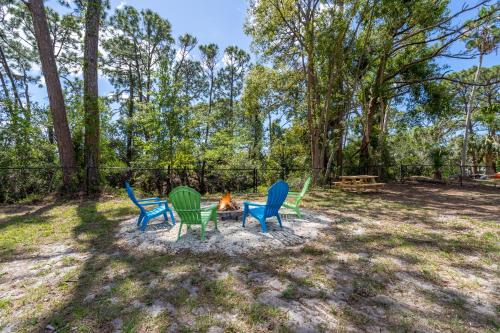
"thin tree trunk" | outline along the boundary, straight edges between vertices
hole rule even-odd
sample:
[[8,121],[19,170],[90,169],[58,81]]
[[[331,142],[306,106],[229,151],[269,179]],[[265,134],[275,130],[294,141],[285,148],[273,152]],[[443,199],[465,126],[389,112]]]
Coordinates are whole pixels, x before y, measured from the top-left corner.
[[306,72],[307,78],[307,115],[308,127],[310,136],[311,156],[311,160],[313,172],[313,180],[315,184],[318,182],[318,178],[321,166],[320,150],[319,145],[319,132],[316,116],[317,111],[316,108],[317,107],[315,95],[316,88],[315,83],[313,52],[311,50],[308,54],[308,60]]
[[132,158],[132,144],[133,128],[132,121],[134,110],[134,82],[132,70],[129,66],[129,92],[128,118],[127,131],[126,154],[126,163],[129,168],[131,166]]
[[25,67],[24,66],[22,67],[23,71],[23,81],[25,100],[26,104],[24,109],[24,113],[26,121],[31,124],[31,103],[29,89],[28,74]]
[[75,152],[67,119],[63,93],[60,82],[51,39],[45,10],[43,0],[31,0],[27,5],[31,13],[33,21],[34,32],[40,56],[42,67],[42,71],[45,79],[51,112],[54,126],[54,130],[57,141],[60,161],[63,171],[63,177],[64,189],[67,193],[75,190],[75,181],[74,177],[75,173]]
[[[467,153],[469,133],[469,129],[471,122],[471,117],[473,101],[475,90],[476,85],[472,85],[470,96],[469,98],[469,102],[467,106],[466,118],[464,135],[461,156],[461,173],[462,179],[465,175],[465,171],[467,158]],[[474,84],[478,81],[481,68],[483,59],[483,53],[480,53],[479,59],[479,63],[476,71],[474,79]]]
[[84,83],[84,101],[85,123],[84,154],[86,173],[86,187],[88,195],[98,192],[99,188],[99,183],[100,139],[100,120],[98,94],[98,44],[101,9],[101,0],[88,0],[87,4],[85,36],[84,43],[84,63],[83,67]]
[[331,150],[331,152],[328,159],[325,171],[324,177],[325,181],[328,179],[331,171],[331,166],[332,166],[336,151],[335,147],[333,146]]
[[360,150],[360,161],[359,165],[361,173],[368,173],[368,168],[371,163],[370,148],[370,141],[372,133],[373,124],[373,120],[376,110],[378,106],[378,97],[375,96],[370,98],[370,99],[366,116]]
[[269,139],[269,146],[271,149],[273,145],[273,141],[272,124],[272,119],[271,112],[268,112],[268,121]]
[[[385,71],[388,58],[387,53],[384,53],[381,58],[377,71],[376,78],[369,102],[363,134],[360,152],[360,167],[362,172],[370,172],[370,165],[372,164],[372,160],[370,152],[371,142],[371,138],[374,122],[375,115],[381,104],[382,93]],[[386,50],[390,50],[391,46],[388,44]]]
[[233,120],[234,114],[233,106],[234,100],[233,102],[234,96],[234,67],[231,71],[231,76],[230,95],[230,110],[229,119],[228,117],[229,122],[230,134],[233,135],[233,128],[234,118]]
[[[331,108],[331,97],[333,92],[334,84],[334,71],[333,60],[329,59],[329,65],[328,82],[326,95],[324,97],[324,106],[322,118],[323,123],[322,126],[323,129],[322,134],[323,144],[321,150],[321,167],[326,167],[324,177],[325,182],[328,177],[332,160],[334,148],[327,159],[327,151],[329,144],[328,131],[331,126],[329,119],[329,112]],[[335,136],[332,134],[332,141]]]
[[8,91],[7,85],[4,78],[2,73],[0,71],[0,80],[4,94],[4,99],[6,99],[8,109],[11,116],[11,117],[13,116],[13,112],[12,103],[9,90]]
[[[485,153],[484,159],[486,167],[485,171],[487,175],[492,175],[496,173],[495,157],[492,145],[488,145],[487,149]],[[495,141],[496,132],[494,128],[491,128],[488,135]]]
[[208,142],[210,122],[210,116],[212,111],[213,103],[213,94],[214,74],[213,69],[211,69],[210,74],[210,81],[209,96],[208,115],[206,124],[205,133],[202,156],[201,180],[200,181],[200,189],[202,193],[206,193],[205,172],[206,165],[207,163],[205,155]]
[[[210,79],[209,98],[209,104],[207,121],[205,130],[204,145],[204,151],[205,151],[207,143],[208,143],[209,131],[210,122],[209,124],[209,118],[211,114],[213,105],[213,91],[214,77],[213,70],[212,70],[210,75]],[[205,158],[204,155],[203,158]]]
[[23,108],[22,104],[17,88],[12,72],[7,62],[7,60],[3,51],[2,47],[0,45],[0,59],[4,68],[6,74],[11,84],[13,93],[14,95],[15,105],[16,109],[20,108],[22,109]]
[[[486,167],[486,171],[485,171],[487,175],[492,175],[496,173],[495,154],[494,149],[494,145],[497,141],[497,131],[496,124],[494,121],[490,126],[488,130],[488,135],[491,139],[493,141],[492,144],[487,144],[484,159]],[[492,108],[492,99],[490,95],[488,98],[488,107]]]
[[20,141],[18,133],[18,115],[16,110],[11,99],[10,93],[2,73],[0,71],[0,80],[4,94],[4,103],[6,106],[11,123],[11,128],[14,135],[14,143],[16,151],[18,151]]
[[[23,138],[24,144],[30,145],[30,135],[31,113],[31,105],[29,91],[28,76],[25,66],[21,65],[23,75],[22,80],[25,98],[25,106],[22,110],[23,112],[24,120],[22,125],[23,133]],[[18,59],[18,62],[21,63],[20,59]]]
[[[479,174],[478,165],[478,161],[476,147],[472,147],[470,154],[471,155],[472,169],[472,173],[475,174]],[[469,136],[473,137],[474,135],[474,133],[472,121],[469,124]]]

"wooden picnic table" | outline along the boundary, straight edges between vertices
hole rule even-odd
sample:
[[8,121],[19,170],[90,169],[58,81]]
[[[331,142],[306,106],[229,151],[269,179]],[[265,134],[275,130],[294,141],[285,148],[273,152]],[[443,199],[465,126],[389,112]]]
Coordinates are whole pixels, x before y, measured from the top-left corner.
[[355,190],[358,192],[362,190],[373,189],[378,190],[386,184],[384,183],[379,183],[375,180],[379,176],[367,175],[355,175],[353,176],[340,176],[340,182],[336,182],[335,185],[342,189]]

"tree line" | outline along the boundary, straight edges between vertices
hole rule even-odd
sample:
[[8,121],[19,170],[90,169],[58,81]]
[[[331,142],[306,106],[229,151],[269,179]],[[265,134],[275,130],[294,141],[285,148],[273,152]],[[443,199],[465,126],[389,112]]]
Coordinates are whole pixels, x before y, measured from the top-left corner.
[[[493,1],[478,1],[452,13],[448,1],[309,0],[262,0],[249,2],[245,32],[252,37],[253,62],[249,53],[235,45],[221,49],[217,44],[200,44],[194,35],[173,36],[170,22],[152,10],[123,6],[112,11],[105,0],[63,2],[65,9],[57,11],[45,6],[42,0],[0,0],[0,146],[0,167],[59,165],[63,171],[64,190],[74,191],[83,185],[92,193],[99,192],[101,166],[157,167],[195,165],[203,175],[207,167],[262,167],[311,168],[317,182],[327,179],[333,169],[341,173],[345,165],[355,165],[369,173],[372,165],[396,163],[460,163],[463,168],[468,164],[485,164],[489,173],[495,172],[499,159],[498,66],[483,69],[482,58],[498,50],[498,4]],[[471,62],[471,68],[453,73],[437,60],[460,58]],[[105,96],[99,96],[100,79],[109,81],[114,90]],[[46,89],[48,104],[33,99],[34,89]]]

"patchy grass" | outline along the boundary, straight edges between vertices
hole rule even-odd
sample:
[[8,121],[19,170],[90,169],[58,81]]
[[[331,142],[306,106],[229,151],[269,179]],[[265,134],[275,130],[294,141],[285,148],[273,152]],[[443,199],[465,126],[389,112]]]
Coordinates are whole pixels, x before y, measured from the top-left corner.
[[[254,325],[267,324],[273,327],[279,327],[282,320],[286,318],[286,314],[281,310],[276,307],[260,303],[253,303],[245,309],[248,316],[251,324]],[[281,328],[284,329],[284,327]]]
[[299,289],[295,286],[293,285],[289,285],[282,293],[282,297],[288,300],[297,300],[299,299],[301,295]]
[[[184,252],[178,254],[146,253],[119,245],[115,238],[117,227],[135,217],[136,210],[125,198],[114,198],[98,201],[47,202],[34,206],[0,206],[0,331],[5,328],[21,332],[41,331],[49,324],[61,332],[88,332],[120,330],[124,332],[206,332],[215,328],[227,332],[291,332],[305,330],[323,332],[340,331],[420,331],[493,332],[499,329],[500,304],[497,297],[500,229],[497,211],[500,204],[499,192],[434,186],[389,186],[383,192],[374,194],[353,194],[330,190],[311,191],[304,199],[306,209],[317,210],[331,217],[331,223],[318,238],[301,247],[268,252],[255,252],[235,257],[222,253],[195,254]],[[260,199],[248,194],[243,198]]]

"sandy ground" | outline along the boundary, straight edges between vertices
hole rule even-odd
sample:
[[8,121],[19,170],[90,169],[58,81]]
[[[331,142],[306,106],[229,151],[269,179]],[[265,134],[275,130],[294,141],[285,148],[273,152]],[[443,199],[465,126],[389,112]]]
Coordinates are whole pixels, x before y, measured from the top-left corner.
[[[333,222],[331,217],[309,210],[304,210],[300,219],[294,213],[288,210],[281,210],[283,228],[280,228],[276,218],[271,218],[267,220],[268,233],[262,233],[258,220],[248,216],[246,226],[242,228],[242,222],[233,220],[219,221],[217,231],[213,222],[209,222],[206,232],[206,241],[201,241],[200,226],[194,226],[188,231],[183,227],[181,237],[177,242],[177,237],[180,224],[172,225],[171,221],[164,223],[162,217],[152,221],[144,233],[137,229],[134,218],[121,223],[117,238],[118,244],[145,252],[154,251],[172,253],[188,250],[194,253],[205,253],[211,251],[216,251],[231,255],[245,254],[254,252],[255,250],[264,251],[275,249],[295,248],[309,241],[318,237],[320,231]],[[179,221],[178,215],[174,213],[175,219]]]

